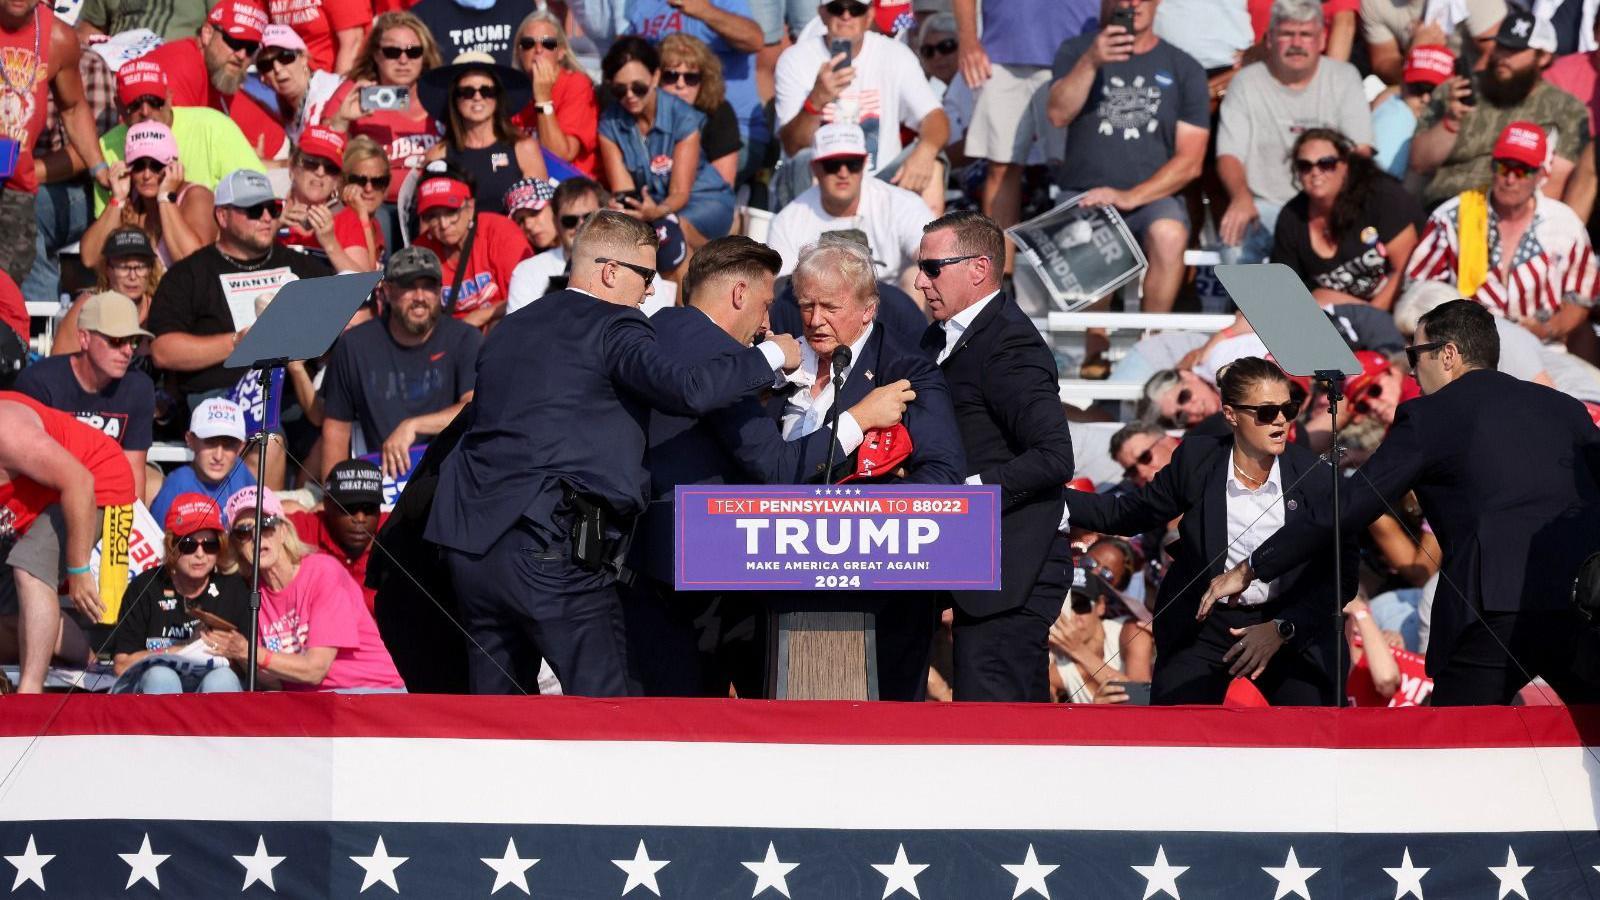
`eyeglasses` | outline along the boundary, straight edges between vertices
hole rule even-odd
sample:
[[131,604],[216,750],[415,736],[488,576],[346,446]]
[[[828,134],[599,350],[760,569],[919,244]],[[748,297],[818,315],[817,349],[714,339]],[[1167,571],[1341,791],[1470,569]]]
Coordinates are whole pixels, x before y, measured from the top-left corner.
[[547,51],[556,51],[560,45],[558,39],[552,36],[539,37],[524,36],[519,38],[518,43],[519,48],[524,51],[532,50],[537,46],[541,47]]
[[695,71],[683,70],[661,69],[661,80],[664,85],[675,85],[681,80],[684,86],[692,88],[700,85],[702,81],[702,73]]
[[219,538],[213,538],[199,539],[192,536],[184,536],[177,541],[176,548],[180,555],[188,555],[193,553],[198,549],[204,549],[206,554],[216,554],[220,552],[221,542]]
[[1292,420],[1299,410],[1299,404],[1292,401],[1279,404],[1228,404],[1239,410],[1245,410],[1253,413],[1257,424],[1262,425],[1270,425],[1276,422],[1280,415],[1287,421]]
[[609,263],[621,266],[633,272],[642,278],[646,287],[651,285],[657,273],[654,269],[607,257],[596,257],[594,262],[604,264]]
[[309,172],[331,176],[338,176],[342,172],[339,164],[321,157],[311,156],[302,156],[298,163],[299,168]]
[[958,42],[954,39],[946,39],[933,44],[926,44],[921,47],[920,52],[923,58],[931,60],[936,56],[947,55],[954,52],[958,49]]
[[140,345],[142,338],[137,335],[121,337],[114,337],[98,332],[91,332],[107,344],[111,349],[118,350],[129,348],[137,350]]
[[1135,479],[1138,475],[1138,471],[1140,467],[1147,466],[1153,462],[1153,444],[1152,447],[1147,448],[1133,460],[1133,462],[1123,468],[1124,477],[1130,480]]
[[1431,352],[1441,349],[1451,342],[1447,341],[1431,341],[1425,343],[1407,346],[1404,350],[1408,363],[1412,370],[1417,370],[1419,363],[1419,359],[1422,353]]
[[641,99],[646,96],[651,87],[647,82],[635,81],[630,84],[616,83],[609,83],[606,88],[614,98],[620,101],[631,91],[634,97]]
[[386,190],[391,183],[391,175],[387,174],[379,176],[366,176],[350,174],[345,176],[345,181],[349,184],[365,189]]
[[930,279],[935,280],[939,278],[943,268],[960,262],[987,257],[981,254],[975,254],[944,258],[921,260],[917,262],[918,269]]
[[1497,175],[1504,175],[1516,180],[1520,180],[1532,177],[1539,171],[1538,167],[1531,166],[1518,162],[1507,160],[1497,159],[1492,161],[1494,170]]
[[262,535],[267,536],[274,534],[281,521],[280,517],[273,515],[268,515],[258,522],[254,519],[237,522],[231,527],[230,532],[233,537],[240,540],[252,538],[257,531],[258,525]]
[[835,17],[842,17],[847,14],[854,18],[860,18],[866,15],[870,10],[870,5],[844,0],[833,0],[824,6],[829,15]]
[[144,157],[130,163],[128,167],[129,173],[136,174],[148,172],[162,175],[168,166],[154,158]]
[[131,117],[145,107],[149,107],[153,111],[158,112],[165,108],[167,102],[164,98],[153,95],[143,95],[126,104],[123,108],[125,115]]
[[497,99],[499,92],[499,87],[493,83],[488,85],[460,85],[455,88],[454,95],[457,100],[469,100],[477,98],[488,100]]
[[1293,167],[1296,174],[1303,177],[1315,169],[1325,174],[1334,172],[1342,160],[1337,156],[1325,156],[1315,160],[1311,160],[1298,158],[1294,160]]
[[865,163],[865,157],[837,157],[817,162],[820,169],[827,175],[837,175],[843,170],[847,170],[852,174],[858,174],[863,171]]
[[256,58],[256,67],[260,75],[266,76],[278,65],[286,66],[293,63],[299,56],[299,51],[283,48],[278,48],[276,53],[271,52],[270,47],[268,52],[261,53]]
[[561,227],[566,230],[572,230],[578,227],[581,223],[585,216],[573,214],[567,214],[559,216],[559,223]]
[[260,42],[238,39],[219,31],[218,35],[225,44],[235,53],[243,53],[248,56],[254,56],[260,48]]
[[113,263],[110,267],[112,270],[131,274],[136,273],[146,273],[152,269],[153,265],[151,262],[135,259],[130,259]]
[[419,45],[405,47],[387,45],[378,47],[383,57],[391,61],[399,60],[403,56],[412,60],[419,60],[424,54],[424,48]]
[[271,200],[245,207],[232,207],[249,220],[256,220],[262,217],[263,212],[269,213],[271,219],[277,219],[282,213],[283,205],[281,201]]

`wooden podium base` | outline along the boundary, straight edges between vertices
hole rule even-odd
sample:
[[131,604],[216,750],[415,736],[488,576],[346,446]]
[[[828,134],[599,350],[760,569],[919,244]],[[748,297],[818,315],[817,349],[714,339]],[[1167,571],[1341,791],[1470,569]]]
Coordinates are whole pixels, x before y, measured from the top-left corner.
[[838,610],[769,611],[768,695],[774,699],[835,700],[877,700],[879,695],[876,669],[875,618],[872,613]]

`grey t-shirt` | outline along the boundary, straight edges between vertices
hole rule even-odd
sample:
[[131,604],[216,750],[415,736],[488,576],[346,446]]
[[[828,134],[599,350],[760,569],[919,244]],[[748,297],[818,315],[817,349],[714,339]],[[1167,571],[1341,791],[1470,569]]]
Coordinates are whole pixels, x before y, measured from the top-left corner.
[[1351,64],[1323,57],[1309,85],[1296,91],[1285,87],[1272,76],[1265,63],[1258,62],[1244,67],[1232,81],[1221,106],[1216,155],[1232,155],[1243,162],[1253,198],[1279,205],[1285,204],[1298,192],[1291,175],[1289,152],[1298,134],[1313,127],[1335,128],[1357,145],[1373,145],[1372,119],[1357,70]]
[[[1205,72],[1196,60],[1166,41],[1160,40],[1150,51],[1101,67],[1077,117],[1068,126],[1066,154],[1062,169],[1061,184],[1084,188],[1107,186],[1117,189],[1128,189],[1148,179],[1174,156],[1177,123],[1181,121],[1200,128],[1209,128],[1208,90]],[[1052,75],[1058,79],[1070,72],[1098,35],[1091,31],[1063,43],[1055,56]]]

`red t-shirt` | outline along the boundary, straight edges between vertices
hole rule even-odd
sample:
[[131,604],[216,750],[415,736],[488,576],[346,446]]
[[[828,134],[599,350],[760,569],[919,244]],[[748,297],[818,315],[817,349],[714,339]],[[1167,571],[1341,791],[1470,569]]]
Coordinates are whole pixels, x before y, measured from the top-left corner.
[[367,0],[270,0],[270,18],[273,23],[289,25],[307,44],[312,69],[334,71],[337,48],[335,34],[339,31],[352,28],[365,28],[373,18],[372,4]]
[[29,24],[13,32],[0,29],[0,49],[4,49],[5,81],[0,87],[0,135],[18,142],[18,153],[14,173],[3,182],[6,189],[29,194],[35,194],[38,187],[31,150],[42,132],[46,121],[49,87],[48,73],[51,38],[55,16],[49,4],[38,4]]
[[[367,250],[366,235],[358,215],[352,208],[345,207],[335,214],[333,224],[340,247]],[[308,248],[317,251],[323,251],[322,244],[313,232],[301,230],[292,226],[285,226],[280,232],[277,241],[283,246]],[[381,257],[384,245],[382,230],[374,223],[377,255]]]
[[[599,179],[597,151],[599,110],[593,84],[584,73],[562,69],[552,90],[552,99],[555,109],[555,117],[563,132],[578,141],[580,149],[570,164],[591,178]],[[531,100],[529,105],[514,117],[514,124],[526,134],[537,137],[537,113]]]
[[[369,612],[373,611],[376,590],[366,587],[365,580],[367,566],[371,553],[371,544],[361,556],[352,559],[348,557],[327,528],[321,515],[315,512],[303,511],[289,514],[301,541],[328,555],[341,563],[362,590],[365,604]],[[380,530],[386,521],[389,513],[381,513],[373,531]]]
[[[95,503],[99,506],[118,506],[132,504],[135,498],[134,483],[130,466],[119,445],[99,429],[81,422],[72,414],[52,409],[24,394],[11,391],[0,391],[0,401],[12,401],[25,405],[38,415],[47,434],[87,468],[94,480]],[[9,541],[24,534],[42,511],[59,500],[59,491],[20,476],[0,485],[0,540]]]
[[484,306],[506,302],[512,272],[518,263],[532,255],[532,249],[521,229],[505,216],[492,213],[479,213],[477,219],[478,231],[461,285],[461,297],[459,303],[450,293],[457,267],[457,253],[447,256],[441,245],[426,236],[420,237],[413,243],[434,251],[442,261],[442,288],[444,304],[458,319]]
[[387,202],[396,203],[401,186],[410,171],[421,168],[427,150],[441,139],[433,119],[424,112],[420,118],[414,118],[411,112],[384,110],[368,114],[351,123],[349,131],[351,136],[366,135],[384,147],[388,157],[391,179],[386,198]]
[[0,270],[0,321],[12,328],[26,345],[30,338],[30,319],[27,311],[25,299],[15,281],[4,272]]
[[[1390,648],[1401,675],[1401,682],[1393,697],[1385,698],[1375,688],[1365,652],[1352,667],[1347,680],[1346,692],[1352,706],[1362,707],[1401,707],[1422,705],[1433,691],[1433,680],[1427,675],[1425,657],[1401,648]],[[1357,639],[1357,647],[1362,643]]]
[[197,38],[188,38],[163,44],[140,58],[159,65],[167,75],[173,106],[201,106],[216,109],[231,116],[251,145],[263,159],[275,158],[284,147],[287,139],[281,122],[271,113],[243,92],[230,96],[221,94],[211,84]]

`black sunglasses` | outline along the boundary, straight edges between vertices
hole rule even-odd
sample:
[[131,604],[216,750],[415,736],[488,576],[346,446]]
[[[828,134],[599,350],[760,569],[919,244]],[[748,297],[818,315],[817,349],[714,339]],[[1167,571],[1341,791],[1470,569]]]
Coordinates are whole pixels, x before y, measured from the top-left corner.
[[1308,174],[1314,169],[1318,170],[1324,173],[1332,173],[1342,161],[1338,156],[1325,156],[1315,160],[1311,160],[1298,158],[1294,160],[1293,167],[1297,175],[1304,176]]
[[392,61],[398,60],[403,56],[412,60],[416,60],[422,58],[424,54],[424,48],[418,45],[404,47],[392,46],[380,46],[379,51],[385,58]]
[[166,107],[166,99],[152,95],[144,95],[135,99],[123,107],[125,115],[132,116],[142,108],[147,106],[151,109],[158,112]]
[[698,87],[702,81],[702,73],[684,70],[661,69],[661,80],[663,84],[668,85],[676,84],[681,80],[686,87]]
[[615,99],[620,100],[631,91],[634,97],[643,99],[649,91],[651,86],[647,82],[635,81],[630,84],[614,83],[609,83],[606,88]]
[[369,176],[355,175],[351,174],[344,177],[347,183],[364,189],[369,188],[381,190],[386,190],[391,183],[391,175]]
[[858,174],[863,171],[865,163],[865,157],[838,157],[820,161],[817,164],[826,175],[836,175],[842,170],[847,170],[852,174]]
[[854,18],[864,17],[870,10],[870,6],[862,3],[850,2],[846,0],[833,0],[824,6],[827,12],[834,17],[841,17],[847,13]]
[[[257,529],[258,522],[252,519],[234,523],[229,532],[237,539],[247,539],[252,537]],[[263,536],[272,535],[282,520],[276,515],[268,515],[259,521],[259,527]]]
[[919,51],[924,59],[932,59],[936,56],[945,55],[955,52],[958,48],[958,41],[954,39],[946,39],[933,44],[924,44]]
[[250,220],[256,220],[261,218],[263,212],[268,212],[273,220],[281,216],[283,207],[282,201],[272,200],[245,207],[233,207],[240,213]]
[[339,164],[324,158],[313,156],[307,156],[300,159],[299,167],[307,171],[332,176],[338,176],[342,170]]
[[617,259],[606,257],[595,257],[594,262],[603,264],[608,263],[616,264],[633,272],[642,278],[646,287],[651,285],[657,273],[655,269],[626,262]]
[[1280,404],[1229,404],[1237,410],[1244,410],[1253,412],[1257,425],[1270,425],[1276,422],[1281,414],[1286,421],[1292,421],[1299,409],[1299,404],[1291,401]]
[[1144,451],[1135,458],[1132,463],[1124,467],[1124,476],[1131,480],[1137,476],[1139,467],[1150,465],[1153,460],[1153,446]]
[[1414,372],[1418,367],[1420,354],[1439,350],[1451,342],[1447,341],[1431,341],[1425,343],[1407,346],[1404,351],[1408,362]]
[[98,332],[91,332],[98,335],[111,349],[118,350],[130,347],[136,351],[140,345],[142,337],[137,335],[120,337],[114,337]]
[[577,228],[585,217],[577,214],[567,214],[559,217],[559,224],[563,229],[570,230]]
[[131,162],[128,167],[129,172],[135,174],[149,172],[159,174],[164,173],[167,167],[166,164],[148,156]]
[[921,260],[917,262],[918,269],[930,279],[938,279],[944,267],[960,262],[986,257],[981,254],[975,254],[944,258]]
[[276,48],[276,53],[270,51],[259,54],[256,58],[255,63],[259,74],[266,76],[278,65],[288,65],[294,62],[299,56],[299,52],[291,49],[283,48]]
[[188,555],[194,553],[196,549],[203,548],[207,554],[216,554],[220,552],[221,542],[219,538],[213,538],[199,539],[192,536],[184,536],[177,541],[176,548],[180,555]]
[[456,100],[468,100],[476,98],[489,99],[496,99],[499,94],[499,85],[491,84],[489,85],[465,86],[456,86],[454,93]]
[[524,51],[530,50],[537,46],[541,46],[548,51],[555,51],[559,46],[559,40],[552,36],[540,37],[524,36],[518,39],[519,48]]
[[249,56],[254,56],[260,48],[260,41],[251,41],[239,39],[219,31],[219,38],[235,53],[242,52]]
[[1353,408],[1356,413],[1364,415],[1372,411],[1372,405],[1370,401],[1381,398],[1385,392],[1384,386],[1380,383],[1375,383],[1370,385],[1354,399]]

